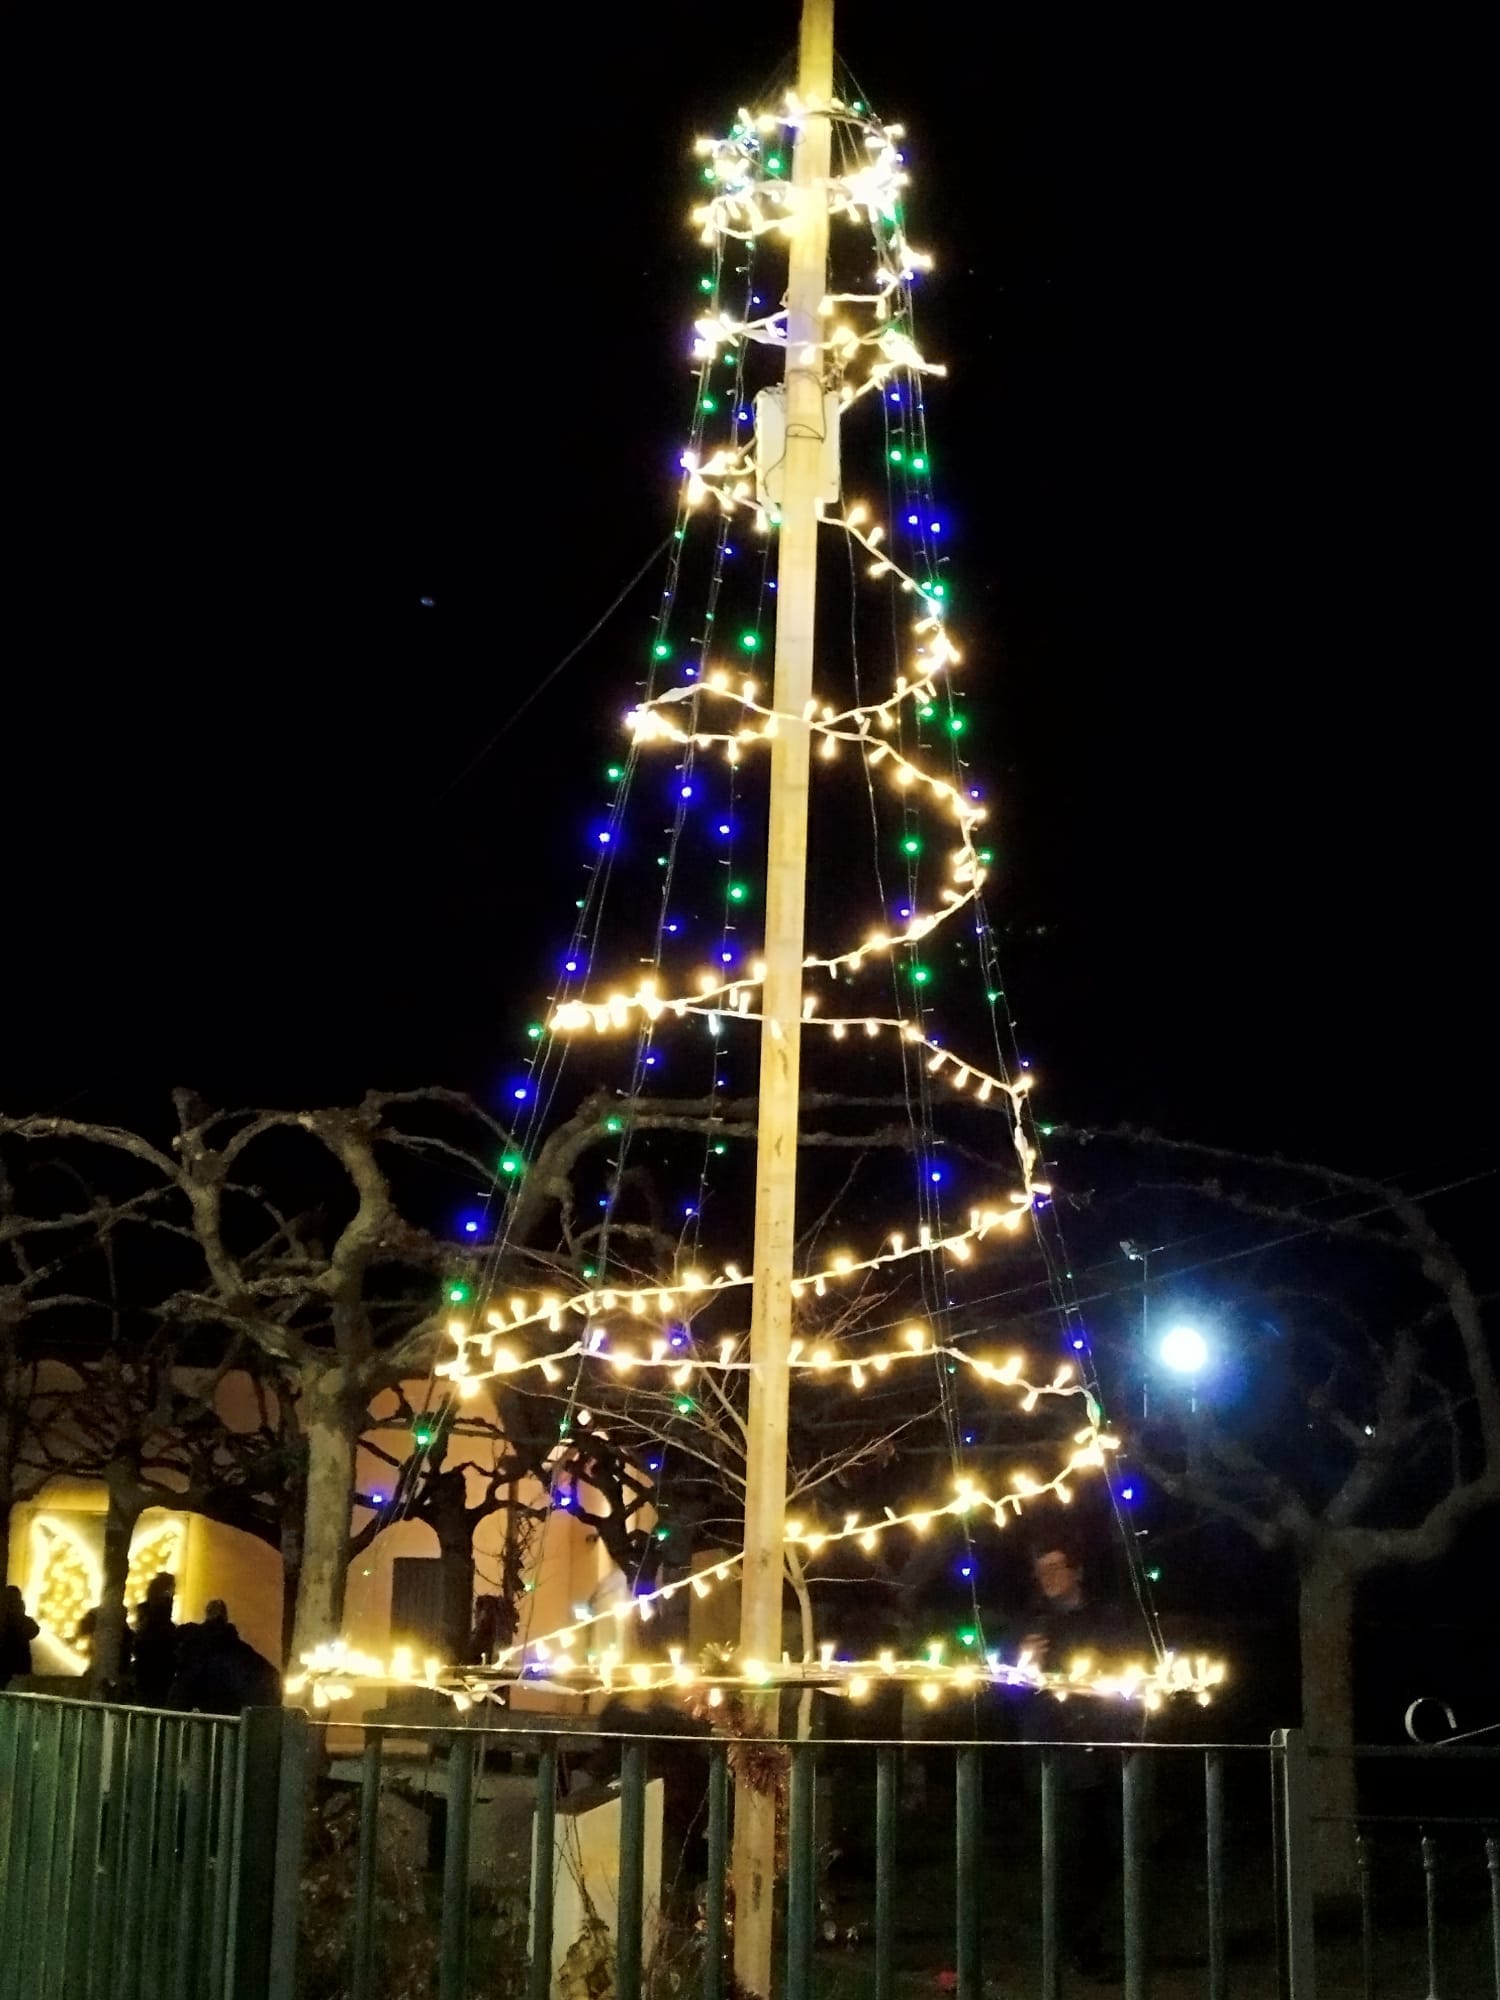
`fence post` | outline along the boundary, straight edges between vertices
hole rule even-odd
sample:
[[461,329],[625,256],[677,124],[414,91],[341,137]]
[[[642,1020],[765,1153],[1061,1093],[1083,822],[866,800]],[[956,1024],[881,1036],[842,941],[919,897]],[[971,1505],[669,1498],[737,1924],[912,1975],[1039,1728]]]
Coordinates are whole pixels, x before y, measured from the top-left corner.
[[646,1745],[635,1739],[622,1744],[620,1763],[620,1823],[617,1884],[616,1985],[618,2000],[641,2000],[644,1924]]
[[720,1743],[709,1750],[707,1865],[708,1869],[705,1902],[705,1952],[702,2000],[724,2000],[726,1887],[729,1847],[729,1795],[727,1749]]
[[1309,1759],[1306,1737],[1301,1729],[1284,1729],[1273,1732],[1272,1747],[1281,1771],[1279,1826],[1275,1829],[1282,1860],[1281,1874],[1284,1890],[1286,1990],[1290,2000],[1316,2000],[1316,1984]]
[[378,1879],[380,1789],[383,1748],[379,1734],[367,1728],[362,1760],[359,1827],[351,1971],[351,2000],[371,2000],[374,1992],[374,1967],[377,1883]]
[[439,2000],[463,2000],[468,1988],[470,1839],[475,1786],[475,1767],[483,1739],[468,1731],[450,1736],[445,1787],[444,1852],[439,1963]]
[[982,1935],[981,1892],[982,1854],[982,1776],[980,1746],[965,1744],[956,1751],[955,1794],[956,1848],[955,1853],[956,1942],[955,1961],[958,2000],[981,2000]]
[[812,2000],[812,1967],[816,1906],[815,1809],[815,1773],[813,1745],[800,1741],[791,1747],[786,1918],[786,2000]]
[[307,1718],[300,1709],[251,1709],[244,1712],[240,1724],[238,1784],[236,1788],[228,1949],[228,2000],[289,2000],[295,1987],[303,1819],[307,1774]]
[[528,2000],[551,2000],[555,1874],[555,1819],[558,1773],[558,1753],[557,1738],[544,1739],[538,1758],[534,1822],[531,1908],[531,1961],[528,1984]]
[[1124,1950],[1124,1992],[1127,2000],[1148,2000],[1150,1989],[1148,1887],[1148,1849],[1150,1834],[1150,1790],[1153,1774],[1144,1750],[1125,1748],[1122,1765],[1122,1887]]
[[885,1744],[876,1751],[877,1808],[876,1817],[875,1950],[875,2000],[894,2000],[893,1945],[894,1941],[895,1877],[899,1779],[898,1749]]

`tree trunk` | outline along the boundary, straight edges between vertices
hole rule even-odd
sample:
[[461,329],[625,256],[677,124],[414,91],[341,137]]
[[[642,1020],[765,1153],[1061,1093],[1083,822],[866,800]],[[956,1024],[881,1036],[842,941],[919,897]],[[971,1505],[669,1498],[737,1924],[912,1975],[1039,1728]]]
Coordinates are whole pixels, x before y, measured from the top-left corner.
[[1311,1851],[1314,1895],[1323,1900],[1355,1897],[1358,1887],[1354,1819],[1358,1800],[1353,1756],[1353,1620],[1357,1576],[1335,1553],[1325,1551],[1305,1559],[1299,1574],[1299,1628],[1303,1730],[1315,1754],[1310,1767],[1311,1809],[1314,1816]]
[[[816,1632],[812,1600],[801,1558],[789,1547],[786,1552],[787,1570],[798,1606],[804,1664],[816,1660]],[[798,1742],[810,1740],[812,1733],[814,1690],[805,1686],[799,1696],[797,1711],[796,1734]]]
[[307,1442],[306,1491],[301,1546],[301,1564],[291,1645],[292,1668],[316,1647],[338,1637],[342,1626],[353,1505],[357,1427],[341,1368],[324,1365],[302,1370],[302,1420]]
[[104,1526],[101,1572],[101,1594],[91,1643],[89,1679],[90,1694],[96,1699],[118,1698],[126,1627],[125,1592],[128,1580],[131,1544],[137,1522],[144,1507],[131,1479],[115,1476],[115,1467],[106,1467],[105,1478],[109,1497]]
[[279,1507],[279,1546],[282,1568],[282,1611],[280,1641],[281,1665],[286,1669],[292,1661],[296,1610],[301,1579],[304,1524],[306,1505],[306,1452],[303,1444],[293,1459]]

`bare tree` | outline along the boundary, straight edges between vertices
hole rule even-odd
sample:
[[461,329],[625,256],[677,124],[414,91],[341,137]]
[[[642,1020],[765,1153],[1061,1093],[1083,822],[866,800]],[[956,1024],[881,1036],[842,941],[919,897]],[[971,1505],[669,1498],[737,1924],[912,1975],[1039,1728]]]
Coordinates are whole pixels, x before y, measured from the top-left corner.
[[[356,1107],[215,1112],[186,1090],[173,1092],[176,1132],[166,1145],[127,1128],[54,1117],[0,1117],[0,1133],[55,1148],[101,1149],[132,1166],[144,1183],[134,1198],[161,1200],[167,1225],[196,1252],[196,1269],[180,1274],[162,1308],[173,1321],[227,1341],[249,1341],[294,1384],[297,1415],[305,1438],[305,1493],[293,1651],[298,1656],[339,1631],[349,1553],[357,1449],[373,1398],[446,1354],[448,1307],[440,1287],[466,1254],[433,1228],[411,1219],[407,1185],[413,1170],[469,1192],[492,1185],[496,1156],[512,1147],[508,1130],[458,1092],[436,1089],[368,1094]],[[600,1234],[579,1220],[573,1185],[580,1165],[606,1138],[619,1099],[597,1090],[546,1137],[521,1180],[508,1221],[503,1253],[486,1266],[489,1280],[507,1285],[581,1272]],[[807,1094],[803,1144],[853,1152],[917,1143],[908,1121],[864,1131],[838,1129],[851,1114],[904,1108],[904,1100]],[[751,1137],[756,1103],[703,1098],[633,1103],[625,1112],[635,1131]],[[615,1222],[615,1233],[667,1256],[678,1245],[650,1223]],[[310,1208],[311,1188],[321,1188],[323,1200]]]
[[242,1372],[241,1356],[231,1351],[211,1371],[184,1365],[178,1346],[161,1331],[139,1345],[118,1339],[92,1352],[73,1351],[65,1364],[54,1361],[33,1407],[33,1434],[28,1461],[42,1484],[57,1475],[98,1478],[106,1493],[100,1593],[90,1657],[90,1682],[97,1693],[114,1685],[120,1677],[126,1613],[125,1597],[134,1537],[143,1514],[161,1508],[198,1513],[279,1546],[281,1504],[295,1447],[280,1418],[283,1400],[274,1393],[259,1396],[260,1423],[251,1429],[229,1427],[221,1414],[218,1395],[228,1375]]
[[521,1500],[521,1487],[545,1471],[545,1452],[523,1421],[513,1421],[521,1400],[512,1398],[513,1430],[462,1409],[450,1396],[434,1410],[415,1410],[401,1385],[381,1399],[380,1414],[372,1419],[379,1430],[405,1429],[413,1436],[411,1451],[399,1457],[367,1435],[360,1441],[363,1452],[391,1468],[390,1492],[357,1493],[355,1503],[367,1513],[364,1523],[351,1537],[351,1556],[357,1558],[396,1520],[412,1520],[429,1528],[437,1540],[441,1580],[441,1650],[449,1660],[469,1660],[475,1595],[475,1535],[481,1521],[499,1512],[506,1517],[506,1540],[495,1591],[496,1643],[503,1644],[519,1623],[519,1600],[525,1586],[525,1557],[532,1541],[527,1529],[546,1521],[547,1507]]
[[50,1330],[59,1326],[98,1339],[97,1315],[111,1311],[112,1259],[116,1234],[123,1224],[150,1219],[150,1195],[113,1201],[88,1189],[71,1169],[49,1160],[40,1164],[68,1199],[45,1202],[41,1214],[23,1208],[4,1162],[0,1158],[0,1554],[8,1550],[13,1506],[36,1496],[52,1473],[46,1434],[57,1404],[44,1392],[45,1362],[57,1339]]
[[1500,1388],[1480,1300],[1459,1257],[1417,1201],[1391,1185],[1324,1167],[1257,1157],[1122,1128],[1102,1135],[1205,1166],[1202,1178],[1156,1183],[1156,1190],[1201,1197],[1267,1225],[1284,1272],[1287,1236],[1334,1251],[1314,1285],[1307,1274],[1272,1290],[1278,1338],[1260,1338],[1254,1358],[1253,1397],[1221,1414],[1208,1395],[1144,1431],[1142,1457],[1166,1490],[1239,1528],[1263,1549],[1290,1553],[1297,1575],[1303,1722],[1311,1743],[1334,1754],[1315,1763],[1321,1833],[1316,1860],[1319,1893],[1348,1893],[1355,1887],[1353,1846],[1335,1822],[1353,1817],[1353,1630],[1358,1587],[1375,1571],[1430,1562],[1448,1550],[1461,1526],[1500,1498]]

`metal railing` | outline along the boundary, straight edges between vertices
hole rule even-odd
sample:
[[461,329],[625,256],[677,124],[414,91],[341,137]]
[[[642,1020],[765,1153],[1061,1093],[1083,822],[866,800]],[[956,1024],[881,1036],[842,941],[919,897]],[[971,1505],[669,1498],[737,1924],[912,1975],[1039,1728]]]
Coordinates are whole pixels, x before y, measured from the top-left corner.
[[[1352,1814],[1312,1815],[1305,1838],[1329,1837],[1357,1879],[1357,1911],[1345,1911],[1338,1938],[1348,1972],[1344,1984],[1364,2000],[1413,1995],[1422,2000],[1471,2000],[1490,1992],[1500,2000],[1500,1748],[1456,1744],[1431,1746],[1365,1746],[1345,1754],[1312,1750],[1309,1764],[1352,1764],[1358,1804]],[[1350,1934],[1357,1922],[1357,1983],[1352,1975]],[[1319,1936],[1321,1954],[1328,1957],[1330,1944]]]
[[0,2000],[232,2000],[226,1973],[234,1918],[236,1804],[240,1793],[240,1725],[232,1721],[25,1696],[0,1698]]
[[[765,1749],[702,1736],[597,1734],[507,1726],[325,1728],[297,1711],[251,1711],[239,1722],[0,1696],[0,2000],[388,2000],[553,2000],[566,1984],[628,2000],[727,2000],[733,1916],[728,1874],[734,1764]],[[971,2000],[990,1992],[1067,2000],[1078,1991],[1067,1963],[1082,1950],[1129,2000],[1315,2000],[1318,1990],[1372,2000],[1500,2000],[1500,1752],[1469,1753],[1462,1784],[1446,1751],[1361,1753],[1361,1817],[1332,1831],[1354,1851],[1359,1892],[1342,1924],[1313,1902],[1318,1766],[1295,1731],[1270,1745],[1038,1745],[976,1741],[822,1741],[779,1745],[785,1812],[779,2000],[838,1994],[897,2000],[914,1979]]]

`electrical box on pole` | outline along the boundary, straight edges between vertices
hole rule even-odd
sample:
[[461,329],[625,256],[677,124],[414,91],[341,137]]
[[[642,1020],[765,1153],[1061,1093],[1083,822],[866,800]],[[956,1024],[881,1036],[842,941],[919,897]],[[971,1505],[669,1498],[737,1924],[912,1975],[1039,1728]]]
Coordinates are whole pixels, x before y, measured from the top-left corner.
[[[787,451],[786,392],[783,384],[762,389],[754,398],[756,498],[763,507],[779,510],[783,504]],[[817,498],[824,506],[835,506],[841,495],[840,438],[841,393],[835,388],[824,392],[822,446]]]

